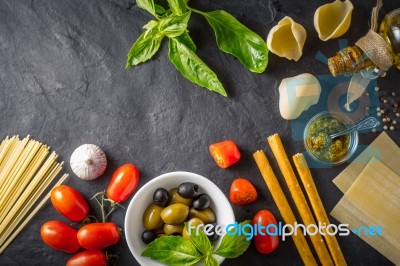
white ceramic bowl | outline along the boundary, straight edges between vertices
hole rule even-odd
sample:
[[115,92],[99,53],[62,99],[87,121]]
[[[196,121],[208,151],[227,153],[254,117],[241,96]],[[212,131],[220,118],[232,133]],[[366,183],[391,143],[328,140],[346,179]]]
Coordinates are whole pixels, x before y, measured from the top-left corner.
[[[159,176],[153,179],[143,186],[140,190],[136,192],[129,205],[126,214],[124,227],[126,240],[129,247],[136,260],[143,266],[156,266],[165,265],[147,257],[143,257],[140,255],[146,246],[141,239],[141,235],[144,230],[142,222],[142,217],[145,210],[152,201],[154,191],[158,188],[164,188],[168,190],[175,187],[184,182],[192,182],[199,185],[199,193],[208,193],[212,200],[211,207],[215,212],[217,223],[225,226],[235,222],[234,214],[231,206],[228,200],[220,189],[210,180],[200,175],[188,172],[171,172]],[[222,238],[221,236],[215,245],[215,247],[219,246]],[[222,257],[216,257],[219,263],[222,263],[223,259]]]

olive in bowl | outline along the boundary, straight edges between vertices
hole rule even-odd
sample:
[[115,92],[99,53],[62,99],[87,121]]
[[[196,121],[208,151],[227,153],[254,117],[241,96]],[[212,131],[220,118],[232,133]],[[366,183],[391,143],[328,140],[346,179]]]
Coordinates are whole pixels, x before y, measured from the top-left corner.
[[[124,226],[125,230],[125,235],[128,246],[133,255],[140,265],[153,266],[161,266],[162,264],[147,257],[140,256],[141,252],[146,248],[146,244],[142,240],[142,235],[145,230],[142,220],[144,212],[153,201],[153,193],[159,188],[165,188],[170,193],[172,189],[177,187],[184,182],[190,182],[198,185],[198,195],[205,193],[209,195],[211,199],[210,207],[213,211],[216,220],[218,224],[226,226],[235,222],[234,214],[231,206],[228,200],[224,194],[213,182],[206,178],[195,173],[183,172],[171,172],[154,178],[143,186],[140,190],[138,190],[132,199],[127,209]],[[185,198],[175,196],[170,198],[170,202],[183,203],[175,200],[181,200]],[[222,237],[220,237],[217,241],[212,244],[216,247],[219,247]],[[190,206],[188,216],[190,216],[195,209]],[[219,257],[217,262],[222,263],[223,258]]]
[[154,192],[153,197],[153,203],[157,205],[157,206],[164,207],[168,204],[170,198],[169,194],[167,190],[163,188],[159,188]]
[[[181,183],[177,188],[170,189],[169,193],[165,188],[160,188],[156,189],[153,195],[153,201],[144,212],[142,220],[145,230],[142,236],[148,234],[149,230],[153,232],[152,237],[155,233],[161,236],[170,235],[180,235],[188,238],[187,230],[185,224],[187,222],[193,226],[192,222],[194,221],[198,225],[203,225],[216,222],[216,218],[214,212],[210,207],[211,203],[211,197],[206,193],[202,193],[198,195],[199,186],[197,184],[190,182]],[[143,242],[148,244],[149,238],[142,238]],[[162,207],[160,207],[160,202],[162,202]],[[216,240],[216,236],[211,239]]]

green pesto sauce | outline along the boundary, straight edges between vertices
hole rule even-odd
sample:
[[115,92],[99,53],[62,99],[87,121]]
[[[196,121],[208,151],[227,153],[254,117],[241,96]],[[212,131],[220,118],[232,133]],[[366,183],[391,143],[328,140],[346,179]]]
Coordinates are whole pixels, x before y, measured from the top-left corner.
[[334,162],[337,161],[346,155],[348,151],[350,138],[350,134],[337,137],[333,139],[331,144],[329,140],[329,135],[335,133],[345,130],[348,126],[344,123],[331,116],[323,116],[313,121],[308,130],[306,134],[307,138],[306,141],[310,151],[312,153],[318,158],[324,161],[330,161]]

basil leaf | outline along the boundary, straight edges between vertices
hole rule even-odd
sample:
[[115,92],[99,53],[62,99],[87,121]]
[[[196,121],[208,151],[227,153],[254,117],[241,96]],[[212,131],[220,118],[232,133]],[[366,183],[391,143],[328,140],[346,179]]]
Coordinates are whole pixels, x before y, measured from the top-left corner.
[[155,38],[158,32],[156,24],[152,24],[152,26],[149,22],[146,26],[147,26],[147,30],[141,34],[131,48],[127,56],[127,60],[125,68],[128,69],[133,66],[146,61],[150,59],[159,49],[161,44],[162,38]]
[[153,15],[157,17],[156,12],[154,1],[155,0],[136,0],[136,3],[138,7],[143,9],[147,11]]
[[148,30],[147,34],[155,27],[159,24],[158,23],[156,20],[150,20],[148,23],[143,26],[143,30],[144,29]]
[[217,260],[211,255],[208,255],[205,260],[205,266],[217,266],[219,265]]
[[183,14],[185,15],[179,16],[172,16],[165,18],[160,19],[158,23],[158,27],[160,34],[165,35],[171,38],[176,37],[184,33],[187,27],[191,12],[190,11]]
[[176,37],[175,37],[178,41],[182,43],[186,46],[191,50],[194,52],[196,52],[197,48],[195,44],[191,38],[187,30],[184,33]]
[[188,265],[192,265],[199,261],[203,257],[198,251],[191,241],[184,238],[180,236],[167,236],[159,238],[148,244],[141,254],[141,256],[149,257],[155,260],[174,266]]
[[167,0],[173,14],[178,15],[183,15],[187,10],[186,2],[183,0]]
[[156,4],[154,4],[155,9],[154,9],[156,14],[159,15],[164,15],[167,11],[163,6]]
[[257,73],[261,73],[266,69],[268,62],[268,49],[264,40],[258,35],[239,22],[231,15],[223,10],[219,10],[210,12],[203,12],[191,9],[195,12],[204,16],[213,29],[215,34],[218,47],[223,51],[234,56],[240,60],[240,62],[250,70]]
[[[200,230],[195,227],[191,227],[191,231],[189,235],[190,239],[190,240],[194,245],[201,253],[206,255],[207,254],[211,251],[213,247],[212,247],[210,242],[208,238],[201,228],[200,229]],[[188,228],[188,223],[186,223],[186,228]]]
[[170,38],[169,41],[169,54],[168,52],[169,59],[175,67],[179,70],[182,75],[192,82],[195,83],[212,91],[214,91],[224,96],[227,96],[226,92],[216,75],[196,54],[185,45],[175,38]]
[[[249,246],[251,241],[245,239],[249,236],[247,236],[243,234],[239,235],[237,234],[233,235],[225,234],[222,240],[220,245],[217,249],[213,254],[214,254],[227,258],[235,258],[242,254],[246,251]],[[240,222],[241,229],[245,225],[250,223],[251,222],[247,220],[241,223]]]

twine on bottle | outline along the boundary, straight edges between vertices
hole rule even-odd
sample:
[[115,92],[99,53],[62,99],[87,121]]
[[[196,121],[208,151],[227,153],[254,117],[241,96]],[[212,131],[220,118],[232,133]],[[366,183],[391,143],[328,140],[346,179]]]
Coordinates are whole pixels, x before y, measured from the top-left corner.
[[360,38],[356,43],[356,44],[369,58],[380,70],[387,71],[392,65],[392,60],[390,52],[384,39],[377,33],[378,27],[378,19],[379,11],[382,5],[382,0],[377,0],[377,5],[373,8],[371,16],[371,28],[366,35]]
[[371,30],[377,32],[378,26],[378,21],[379,11],[382,6],[382,0],[377,0],[377,3],[375,7],[373,8],[371,18]]

